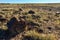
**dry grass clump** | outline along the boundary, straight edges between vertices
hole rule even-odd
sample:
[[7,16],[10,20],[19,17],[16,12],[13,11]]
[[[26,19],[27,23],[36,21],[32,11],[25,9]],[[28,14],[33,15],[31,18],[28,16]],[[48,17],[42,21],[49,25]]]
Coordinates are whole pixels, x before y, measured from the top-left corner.
[[26,32],[25,37],[24,35],[23,40],[57,40],[56,35],[52,34],[41,34],[40,32],[40,34],[34,30]]

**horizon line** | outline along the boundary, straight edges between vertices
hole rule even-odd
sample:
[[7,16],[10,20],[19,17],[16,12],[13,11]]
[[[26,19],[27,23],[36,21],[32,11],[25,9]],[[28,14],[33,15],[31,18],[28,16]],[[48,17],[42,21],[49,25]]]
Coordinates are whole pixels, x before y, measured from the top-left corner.
[[1,4],[60,4],[58,3],[0,3]]

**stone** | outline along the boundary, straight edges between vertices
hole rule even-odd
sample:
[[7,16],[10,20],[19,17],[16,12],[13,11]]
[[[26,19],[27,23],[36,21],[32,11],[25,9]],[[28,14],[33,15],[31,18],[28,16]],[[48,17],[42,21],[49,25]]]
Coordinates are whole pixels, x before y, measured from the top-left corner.
[[25,27],[25,22],[21,20],[19,21],[14,17],[12,18],[11,19],[7,24],[9,30],[13,32],[20,32],[24,31]]

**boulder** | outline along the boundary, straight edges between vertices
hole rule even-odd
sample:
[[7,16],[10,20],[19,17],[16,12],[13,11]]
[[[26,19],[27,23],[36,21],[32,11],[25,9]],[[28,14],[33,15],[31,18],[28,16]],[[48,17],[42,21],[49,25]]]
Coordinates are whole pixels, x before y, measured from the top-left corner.
[[7,24],[9,30],[13,32],[20,32],[24,31],[25,26],[25,22],[21,20],[22,21],[19,21],[14,17],[12,18],[11,19]]

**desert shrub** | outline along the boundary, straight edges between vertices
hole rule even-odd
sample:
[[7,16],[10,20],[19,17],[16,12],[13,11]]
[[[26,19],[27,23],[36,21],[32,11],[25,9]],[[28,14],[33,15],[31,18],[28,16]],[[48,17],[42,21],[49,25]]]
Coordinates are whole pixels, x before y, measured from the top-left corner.
[[53,34],[41,34],[40,32],[40,34],[34,30],[30,31],[26,32],[26,33],[23,38],[24,40],[24,38],[28,40],[28,39],[31,40],[29,39],[34,40],[57,40],[56,36]]
[[38,26],[40,25],[32,21],[31,20],[28,24],[29,25],[34,26]]
[[27,15],[29,13],[25,12],[23,13],[21,14],[23,15]]
[[21,16],[20,15],[19,19],[23,18],[21,19],[27,19],[29,17],[25,15]]
[[55,15],[57,17],[59,17],[60,16],[60,12],[56,12]]
[[19,11],[23,11],[20,7],[19,10]]
[[50,20],[46,19],[42,19],[47,22]]
[[14,11],[13,14],[19,14],[19,11]]
[[53,28],[50,27],[46,27],[50,30]]
[[10,11],[7,9],[2,9],[2,11]]
[[31,10],[27,12],[30,14],[35,14],[35,12]]
[[44,30],[39,28],[40,29],[36,29],[37,32],[40,33],[44,33]]
[[3,15],[6,13],[0,12],[0,14],[4,14]]
[[50,12],[52,9],[49,9]]
[[6,18],[0,17],[0,22],[6,22],[8,20]]
[[42,18],[38,15],[32,15],[32,17],[33,19],[37,19]]

